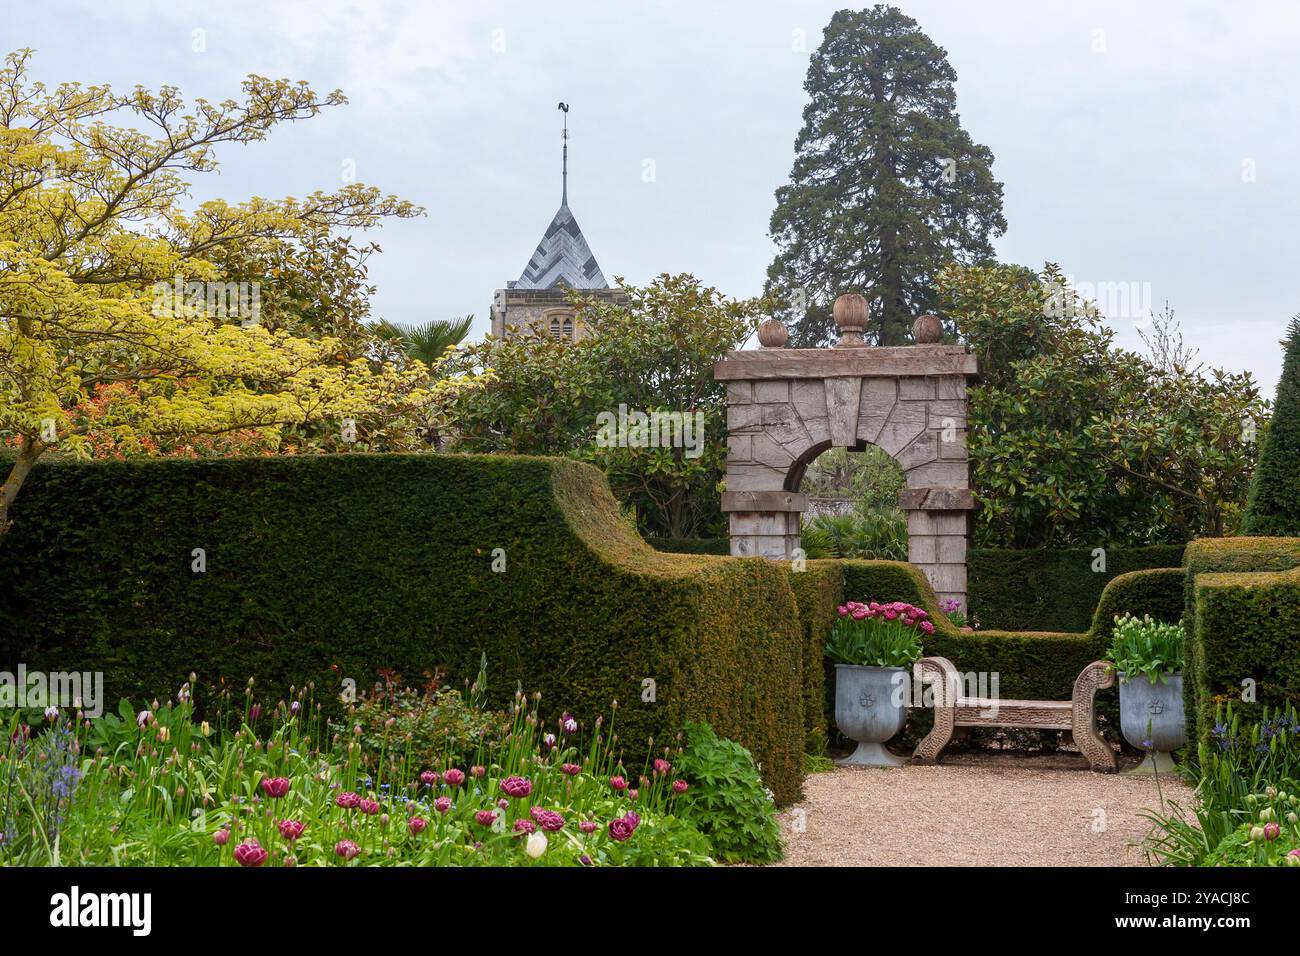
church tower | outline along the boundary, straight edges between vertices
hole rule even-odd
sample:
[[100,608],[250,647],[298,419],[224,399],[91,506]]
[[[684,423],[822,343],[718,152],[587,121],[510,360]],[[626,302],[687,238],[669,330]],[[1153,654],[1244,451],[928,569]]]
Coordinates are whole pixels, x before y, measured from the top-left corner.
[[492,335],[499,338],[531,333],[549,335],[559,339],[574,340],[582,337],[583,331],[568,300],[567,289],[574,289],[616,302],[626,302],[626,296],[618,289],[610,287],[567,203],[567,103],[560,103],[558,108],[564,112],[561,204],[518,280],[508,282],[506,288],[497,290],[490,310]]

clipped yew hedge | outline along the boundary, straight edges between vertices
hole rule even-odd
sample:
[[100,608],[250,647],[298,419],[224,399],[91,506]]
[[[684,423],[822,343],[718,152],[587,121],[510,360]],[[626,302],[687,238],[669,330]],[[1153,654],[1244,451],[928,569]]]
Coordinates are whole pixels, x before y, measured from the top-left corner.
[[[1265,704],[1276,705],[1288,701],[1300,705],[1300,538],[1239,537],[1197,540],[1188,546],[1185,615],[1184,623],[1189,635],[1188,660],[1192,689],[1187,692],[1198,738],[1208,741],[1217,703],[1232,700],[1239,711],[1249,713]],[[1243,691],[1253,685],[1255,702],[1243,700]]]
[[[804,662],[812,632],[801,628],[787,570],[764,560],[659,554],[622,519],[604,477],[591,466],[528,456],[352,455],[322,457],[39,465],[16,502],[13,530],[0,546],[0,662],[45,670],[102,670],[109,700],[170,695],[195,670],[203,695],[256,678],[259,698],[271,702],[291,685],[315,681],[317,699],[332,701],[348,677],[364,690],[385,667],[398,670],[412,685],[437,668],[456,683],[473,677],[486,653],[489,696],[505,705],[517,687],[541,692],[544,712],[611,718],[634,774],[650,752],[673,742],[685,719],[708,720],[719,734],[750,747],[779,802],[798,797],[804,742]],[[191,571],[195,548],[206,551],[206,571]],[[492,571],[497,548],[504,551],[505,571]]]
[[1094,571],[1093,549],[973,549],[968,552],[969,608],[985,628],[1018,631],[1056,631],[1079,632],[1089,630],[1096,608],[1109,582],[1122,574],[1149,569],[1174,568],[1182,563],[1184,544],[1105,548],[1105,571]]

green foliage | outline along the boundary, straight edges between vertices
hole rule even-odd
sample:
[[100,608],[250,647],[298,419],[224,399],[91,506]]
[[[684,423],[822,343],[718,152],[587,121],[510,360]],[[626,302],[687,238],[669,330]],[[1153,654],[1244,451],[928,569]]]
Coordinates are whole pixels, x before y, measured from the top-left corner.
[[411,752],[389,761],[387,740],[375,745],[352,734],[328,734],[307,697],[299,694],[263,718],[249,717],[215,731],[197,722],[188,694],[133,715],[130,703],[122,702],[123,719],[75,720],[63,713],[42,730],[11,721],[0,743],[0,864],[70,866],[711,866],[709,839],[680,816],[684,780],[663,774],[641,786],[635,797],[611,784],[617,765],[611,739],[583,723],[569,733],[538,718],[534,705],[520,694],[505,736],[476,750],[473,765],[423,764]]
[[1181,625],[1156,621],[1147,613],[1140,619],[1130,614],[1116,616],[1113,631],[1113,640],[1105,658],[1124,679],[1133,679],[1139,674],[1145,676],[1149,683],[1168,682],[1169,676],[1183,668],[1185,634]]
[[[1105,547],[1105,570],[1094,570],[1098,563],[1092,548],[986,549],[968,549],[968,607],[983,626],[1006,630],[1087,631],[1106,585],[1118,575],[1145,569],[1176,569],[1182,562],[1183,545],[1156,545],[1136,548]],[[1175,620],[1182,614],[1182,572],[1169,571],[1178,583],[1152,592],[1151,600],[1160,602],[1138,609],[1161,619]]]
[[1300,315],[1292,319],[1284,342],[1285,356],[1272,416],[1264,441],[1242,524],[1242,534],[1272,536],[1300,536]]
[[728,537],[714,538],[677,538],[654,536],[647,536],[645,540],[654,550],[671,553],[692,554],[707,554],[724,556],[730,554],[730,541]]
[[374,692],[363,696],[334,729],[343,735],[361,728],[360,740],[371,758],[393,765],[404,763],[425,766],[468,766],[478,753],[498,747],[510,732],[512,721],[506,712],[477,707],[454,688],[441,687],[432,679],[421,689],[406,688],[398,675],[386,673]]
[[794,347],[813,347],[834,341],[829,305],[841,292],[863,293],[870,306],[868,334],[877,345],[904,344],[916,315],[933,309],[935,273],[948,261],[975,262],[994,255],[990,239],[1005,231],[1001,184],[992,177],[993,153],[970,139],[956,111],[955,74],[944,50],[923,33],[914,20],[892,6],[879,5],[863,10],[836,11],[810,60],[804,87],[808,95],[789,183],[779,188],[769,230],[779,250],[768,271],[768,291],[787,300]]
[[400,350],[406,357],[420,361],[431,366],[438,366],[448,350],[459,345],[469,332],[473,322],[473,315],[469,315],[457,320],[431,320],[422,325],[408,326],[383,320],[370,326],[371,331],[378,338]]
[[907,522],[905,514],[896,507],[879,510],[859,507],[849,514],[822,514],[813,519],[804,530],[805,553],[810,557],[834,557],[873,560],[906,560],[908,555]]
[[[1300,715],[1291,705],[1276,711],[1264,710],[1262,722],[1243,722],[1232,703],[1216,706],[1210,739],[1199,743],[1195,760],[1179,768],[1196,787],[1196,800],[1191,812],[1171,801],[1161,812],[1148,815],[1155,826],[1145,845],[1149,857],[1165,865],[1186,866],[1213,865],[1261,865],[1258,850],[1287,850],[1300,845],[1300,834],[1292,830],[1291,842],[1264,840],[1250,830],[1267,822],[1277,822],[1282,829],[1295,823],[1295,815],[1300,809],[1300,796],[1296,796],[1300,778]],[[1281,847],[1264,845],[1276,842],[1284,842]]]
[[973,487],[982,504],[974,534],[978,546],[1021,548],[1186,542],[1199,534],[1223,535],[1235,526],[1254,465],[1256,445],[1244,435],[1248,422],[1262,423],[1266,407],[1249,375],[1231,375],[1215,369],[1208,376],[1177,361],[1151,360],[1113,346],[1114,333],[1102,323],[1094,306],[1080,301],[1055,264],[1047,264],[1041,274],[1016,266],[949,267],[939,278],[946,313],[980,362],[981,382],[970,390],[969,439]]
[[[713,379],[712,365],[751,336],[765,307],[760,300],[733,301],[689,275],[662,275],[646,287],[624,285],[626,304],[572,296],[585,334],[574,343],[536,335],[487,340],[454,353],[448,371],[492,370],[494,381],[486,389],[457,397],[448,410],[457,427],[459,446],[466,450],[573,456],[594,464],[605,472],[618,499],[634,510],[642,533],[677,538],[716,535],[726,529],[718,486],[724,475],[726,446],[725,385]],[[618,416],[622,405],[628,412],[661,413],[703,414],[703,434],[692,434],[693,450],[680,441],[673,447],[603,447],[597,441],[602,415]]]
[[811,497],[851,497],[865,510],[897,509],[899,493],[906,486],[906,480],[897,462],[876,445],[869,445],[861,452],[840,448],[826,450],[809,464],[798,489]]
[[1235,699],[1239,710],[1258,720],[1260,706],[1300,703],[1300,647],[1294,637],[1300,630],[1300,538],[1253,538],[1205,539],[1191,543],[1187,551],[1187,603],[1183,622],[1189,633],[1188,668],[1193,678],[1189,714],[1195,714],[1197,736],[1203,741],[1210,740],[1216,704]]
[[[804,646],[787,570],[771,562],[655,553],[622,520],[605,479],[591,466],[561,460],[506,456],[354,455],[293,458],[40,465],[20,500],[0,568],[0,663],[37,669],[102,671],[109,698],[152,699],[197,671],[201,688],[241,687],[255,674],[258,700],[313,681],[320,701],[337,712],[345,678],[368,688],[386,667],[407,675],[444,670],[451,687],[475,678],[485,653],[493,673],[486,704],[505,708],[518,685],[541,691],[543,712],[605,713],[618,700],[621,742],[631,763],[645,753],[647,739],[670,740],[685,719],[701,719],[749,748],[761,762],[766,781],[783,804],[797,798],[805,739],[801,711]],[[193,572],[194,548],[206,549],[206,571]]]
[[765,790],[752,756],[742,745],[718,737],[708,723],[686,724],[686,746],[676,770],[691,783],[678,806],[679,815],[706,835],[712,844],[714,858],[723,863],[767,863],[779,860],[783,853],[772,798]]
[[788,578],[795,595],[802,632],[803,720],[805,731],[805,751],[811,754],[824,754],[827,746],[827,714],[825,704],[828,686],[824,648],[830,634],[843,593],[843,573],[840,565],[833,561],[808,560],[802,571],[795,571],[792,563]]
[[827,656],[835,662],[852,665],[886,667],[908,667],[922,656],[922,636],[928,614],[920,608],[901,602],[878,606],[874,602],[869,606],[856,602],[847,602],[838,609],[831,637],[825,648]]

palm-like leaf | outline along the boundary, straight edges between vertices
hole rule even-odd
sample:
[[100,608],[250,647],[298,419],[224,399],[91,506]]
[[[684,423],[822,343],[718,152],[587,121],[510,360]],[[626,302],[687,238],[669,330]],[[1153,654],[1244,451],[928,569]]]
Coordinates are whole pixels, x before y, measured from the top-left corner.
[[461,343],[468,333],[473,321],[473,316],[469,315],[460,320],[432,320],[419,326],[407,326],[385,320],[372,324],[371,330],[377,337],[398,345],[409,358],[418,360],[432,366],[444,356],[448,349]]

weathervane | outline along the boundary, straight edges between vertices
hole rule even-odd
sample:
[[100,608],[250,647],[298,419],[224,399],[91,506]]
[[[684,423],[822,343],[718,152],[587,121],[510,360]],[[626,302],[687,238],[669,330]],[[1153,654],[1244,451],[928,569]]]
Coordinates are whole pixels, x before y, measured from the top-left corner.
[[562,136],[563,144],[562,199],[562,205],[567,206],[567,114],[569,110],[569,105],[564,102],[559,102],[557,108],[564,112],[564,124]]

